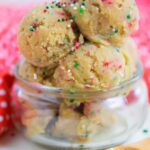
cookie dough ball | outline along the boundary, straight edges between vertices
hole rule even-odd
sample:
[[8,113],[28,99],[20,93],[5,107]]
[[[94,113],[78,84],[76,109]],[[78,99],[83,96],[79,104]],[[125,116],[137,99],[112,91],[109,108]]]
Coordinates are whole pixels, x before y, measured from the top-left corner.
[[119,84],[123,81],[125,77],[126,61],[123,54],[120,51],[120,50],[109,45],[106,46],[102,45],[96,46],[92,44],[86,44],[82,46],[77,50],[77,51],[70,55],[60,62],[60,64],[58,68],[57,67],[53,76],[53,82],[55,86],[62,87],[68,89],[72,88],[79,89],[91,89],[96,90],[96,89],[100,90],[107,89],[111,88]]
[[71,50],[74,44],[74,42],[76,38],[76,36],[72,28],[72,22],[60,6],[54,4],[50,4],[48,5],[43,5],[36,8],[32,11],[26,16],[25,16],[20,25],[18,36],[18,43],[22,54],[24,55],[28,62],[38,67],[46,67],[53,68],[57,64],[59,60],[66,56]]
[[121,44],[126,36],[127,36],[131,33],[138,28],[138,22],[139,18],[138,9],[136,5],[135,0],[75,0],[77,1],[69,0],[63,0],[63,1],[66,5],[65,10],[71,14],[80,29],[80,31],[84,34],[86,38],[94,42],[101,42],[104,40],[110,42],[115,45],[121,45]]
[[122,48],[121,46],[120,50],[123,54],[125,58],[126,65],[125,74],[125,80],[126,80],[130,79],[137,70],[137,66],[136,66],[139,60],[138,52],[137,47],[133,39],[131,38],[126,38],[124,42]]
[[73,110],[65,105],[66,104],[61,104],[61,108],[60,106],[58,121],[55,124],[54,128],[52,128],[52,132],[51,130],[53,136],[56,137],[71,140],[76,140],[77,138],[77,127],[79,123],[80,117],[81,119],[81,114],[78,113]]
[[24,62],[19,66],[19,70],[18,72],[20,77],[24,79],[24,80],[28,80],[28,81],[40,83],[44,85],[51,86],[52,86],[51,81],[51,77],[54,72],[54,69],[46,68],[47,67],[43,68],[40,68],[36,67],[25,61],[26,62]]
[[84,103],[84,109],[83,111],[86,117],[87,115],[88,119],[90,117],[93,119],[95,124],[99,124],[100,126],[104,128],[108,128],[112,127],[116,124],[117,120],[117,118],[113,111],[107,108],[102,108],[101,106],[101,102],[97,101],[92,102]]
[[69,140],[70,141],[74,141],[83,143],[88,141],[91,140],[92,135],[96,133],[97,132],[98,124],[95,124],[93,120],[92,119],[85,116],[71,108],[66,106],[65,104],[62,104],[60,110],[58,120],[55,125],[53,129],[52,130],[52,134],[55,138],[56,137]]
[[29,109],[31,110],[26,110],[22,115],[21,121],[22,119],[22,123],[26,128],[26,132],[27,136],[31,137],[31,139],[34,135],[35,136],[39,134],[44,134],[46,131],[46,129],[48,125],[53,119],[55,116],[55,112],[51,110],[43,110],[31,109],[33,110]]

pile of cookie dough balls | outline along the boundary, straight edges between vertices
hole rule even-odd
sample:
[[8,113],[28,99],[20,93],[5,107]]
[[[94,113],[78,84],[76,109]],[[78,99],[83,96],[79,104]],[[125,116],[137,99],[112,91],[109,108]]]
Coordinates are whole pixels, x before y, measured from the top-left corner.
[[[18,71],[20,76],[25,80],[47,86],[52,87],[58,87],[70,91],[71,89],[79,91],[96,90],[106,91],[130,79],[136,71],[137,48],[136,45],[130,36],[138,27],[139,15],[137,6],[134,0],[62,0],[62,2],[54,1],[53,2],[41,5],[35,8],[26,15],[21,22],[18,34],[18,43],[21,53],[24,57],[25,61],[21,63]],[[70,140],[89,141],[101,125],[104,126],[108,126],[113,122],[115,122],[115,118],[104,110],[97,110],[102,112],[98,114],[96,113],[89,117],[83,110],[89,110],[97,107],[97,103],[90,100],[89,104],[86,100],[82,103],[82,112],[75,111],[76,107],[81,106],[80,102],[72,107],[63,99],[60,105],[58,119],[53,126],[51,134],[55,137],[64,138]],[[35,134],[35,127],[32,125],[36,125],[36,120],[42,120],[42,118],[32,118],[28,119],[23,115],[23,123],[27,128],[28,132]],[[50,121],[49,116],[45,122],[45,125],[38,127],[37,134],[42,133]],[[66,127],[68,125],[68,132],[62,132]],[[83,126],[83,124],[88,130],[88,136]],[[75,125],[69,128],[69,124],[73,123]],[[87,123],[90,118],[91,124]],[[68,121],[65,119],[69,116]],[[110,121],[106,121],[107,117]],[[54,115],[56,113],[50,113]]]

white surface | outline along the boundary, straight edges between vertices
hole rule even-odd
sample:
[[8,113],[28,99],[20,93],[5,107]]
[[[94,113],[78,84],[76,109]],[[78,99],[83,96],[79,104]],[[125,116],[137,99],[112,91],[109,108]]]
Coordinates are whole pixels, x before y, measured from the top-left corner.
[[[51,149],[47,149],[33,143],[27,140],[22,136],[18,134],[17,136],[17,134],[14,136],[9,135],[6,137],[0,137],[0,150],[53,150]],[[141,129],[139,129],[139,131],[133,136],[135,137],[133,137],[126,142],[129,143],[133,143],[146,138],[150,137],[150,110],[149,109],[149,113],[145,122],[145,123]],[[149,132],[147,133],[143,133],[144,128],[145,130],[146,128]]]

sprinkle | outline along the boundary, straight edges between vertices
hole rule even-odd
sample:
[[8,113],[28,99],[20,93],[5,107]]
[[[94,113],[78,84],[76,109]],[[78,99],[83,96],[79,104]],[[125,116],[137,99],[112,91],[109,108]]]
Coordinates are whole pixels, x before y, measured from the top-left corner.
[[69,92],[72,96],[73,93],[74,95],[76,91],[74,90],[76,89],[70,89]]
[[75,101],[75,99],[69,99],[70,104],[71,103],[74,103]]
[[146,128],[145,130],[144,128],[143,133],[148,133],[149,132]]
[[127,16],[128,21],[129,20],[131,19],[131,15],[129,13]]
[[118,33],[118,29],[112,29],[113,33]]
[[81,15],[85,13],[84,12],[85,10],[81,7],[79,10],[79,12]]
[[66,26],[69,28],[72,26],[69,24]]
[[45,10],[43,10],[44,13],[48,13],[47,12],[46,8]]
[[111,63],[107,61],[106,60],[103,64],[104,67],[108,67],[110,64]]
[[85,10],[85,6],[81,5],[79,11],[79,12],[81,15],[84,14]]
[[102,2],[109,4],[113,4],[113,0],[102,0]]
[[130,29],[132,27],[132,23],[129,23],[128,26]]
[[76,41],[74,43],[75,48],[78,49],[80,47],[80,43]]
[[62,22],[66,21],[64,20],[66,19],[62,18]]
[[69,21],[69,17],[66,17],[66,21]]
[[31,32],[35,31],[34,30],[33,26],[30,26],[29,31]]
[[79,63],[77,61],[74,65],[74,68],[78,69],[77,68],[79,67]]
[[76,20],[76,15],[74,15],[70,18],[74,20],[75,18]]
[[52,5],[49,7],[54,8],[56,8]]
[[46,6],[46,9],[49,9],[49,6]]

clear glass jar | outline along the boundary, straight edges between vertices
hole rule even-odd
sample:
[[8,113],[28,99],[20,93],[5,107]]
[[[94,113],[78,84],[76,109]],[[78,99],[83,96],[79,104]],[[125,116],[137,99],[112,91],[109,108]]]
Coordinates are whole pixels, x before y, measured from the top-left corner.
[[16,74],[17,81],[13,89],[12,95],[14,100],[13,103],[14,118],[14,122],[17,128],[23,131],[24,135],[33,141],[43,145],[48,146],[55,148],[62,149],[102,149],[109,148],[116,145],[120,144],[124,142],[143,124],[147,111],[148,106],[147,97],[147,90],[146,86],[144,82],[141,78],[143,72],[142,67],[139,63],[137,66],[137,71],[133,78],[112,89],[108,91],[83,91],[79,92],[71,91],[67,91],[61,88],[47,87],[36,83],[32,83],[21,78],[18,74],[18,69],[19,65],[16,66],[15,74]]

